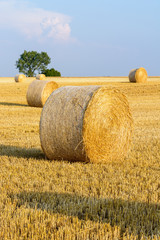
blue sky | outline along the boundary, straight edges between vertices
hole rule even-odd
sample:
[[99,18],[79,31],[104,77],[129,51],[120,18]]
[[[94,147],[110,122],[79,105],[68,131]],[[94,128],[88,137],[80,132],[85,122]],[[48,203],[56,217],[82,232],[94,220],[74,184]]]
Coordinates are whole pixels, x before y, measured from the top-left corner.
[[62,76],[128,76],[129,71],[134,68],[143,67],[147,70],[149,76],[155,76],[160,75],[160,13],[160,0],[129,0],[82,0],[80,1],[72,0],[0,0],[0,77],[9,76],[15,76],[18,72],[15,66],[16,61],[24,50],[31,51],[46,51],[51,58],[51,63],[48,68],[54,67],[56,70],[60,71]]

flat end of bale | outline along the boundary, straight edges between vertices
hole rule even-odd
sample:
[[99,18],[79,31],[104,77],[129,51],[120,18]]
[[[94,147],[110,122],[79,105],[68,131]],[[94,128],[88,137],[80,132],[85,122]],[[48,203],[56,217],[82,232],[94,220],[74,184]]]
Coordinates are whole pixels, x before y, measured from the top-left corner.
[[131,141],[133,126],[133,121],[130,110],[128,102],[126,96],[116,89],[112,88],[104,87],[100,87],[94,94],[91,99],[85,112],[83,124],[83,137],[84,147],[86,154],[90,160],[90,162],[97,163],[103,163],[123,160],[127,156]]
[[147,82],[147,76],[148,78],[147,71],[145,70],[146,69],[142,67],[138,69],[137,70],[135,75],[136,81],[136,82],[143,83]]
[[44,106],[44,105],[48,98],[51,94],[52,92],[58,88],[58,84],[56,82],[52,81],[46,81],[46,83],[44,87],[42,92],[41,97],[42,106]]

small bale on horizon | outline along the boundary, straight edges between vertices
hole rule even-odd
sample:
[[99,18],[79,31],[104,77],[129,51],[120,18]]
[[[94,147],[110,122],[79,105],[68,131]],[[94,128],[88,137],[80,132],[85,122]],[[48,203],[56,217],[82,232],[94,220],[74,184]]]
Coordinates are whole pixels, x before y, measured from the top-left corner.
[[26,96],[27,102],[29,106],[36,107],[43,107],[46,101],[50,95],[54,90],[58,88],[58,84],[53,81],[47,81],[41,80],[43,81],[35,80],[33,81],[32,81],[28,88]]
[[129,76],[127,77],[129,77],[129,81],[131,82],[138,83],[143,83],[147,82],[147,76],[148,78],[147,72],[143,67],[139,67],[141,68],[133,69],[129,72]]
[[46,78],[45,74],[38,74],[37,76],[36,74],[36,79],[39,80],[44,80]]
[[15,82],[23,82],[26,78],[27,77],[23,74],[17,74],[15,77]]
[[91,86],[70,86],[60,87],[51,94],[43,108],[41,115],[40,126],[40,136],[41,146],[47,158],[51,160],[61,160],[76,161],[96,163],[105,163],[115,161],[119,161],[127,155],[130,145],[133,125],[133,121],[126,96],[118,90],[110,87],[95,86],[89,85]]

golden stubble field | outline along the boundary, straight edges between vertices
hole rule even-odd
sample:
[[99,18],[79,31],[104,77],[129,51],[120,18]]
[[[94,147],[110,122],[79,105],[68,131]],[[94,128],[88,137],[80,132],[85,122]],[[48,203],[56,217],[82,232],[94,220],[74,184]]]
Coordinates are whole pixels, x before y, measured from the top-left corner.
[[122,239],[136,240],[137,239],[160,239],[160,81],[156,79],[145,84],[134,84],[127,82],[108,82],[108,84],[121,90],[127,96],[131,109],[134,121],[134,132],[131,149],[128,156],[123,162],[118,161],[107,164],[86,164],[79,162],[72,163],[65,161],[47,161],[41,149],[39,135],[39,122],[42,108],[28,107],[26,100],[26,93],[29,83],[16,83],[13,81],[0,81],[0,239],[10,240],[31,239],[39,240],[42,239],[63,239],[67,240],[78,239],[91,239],[96,240],[107,239],[111,240]]

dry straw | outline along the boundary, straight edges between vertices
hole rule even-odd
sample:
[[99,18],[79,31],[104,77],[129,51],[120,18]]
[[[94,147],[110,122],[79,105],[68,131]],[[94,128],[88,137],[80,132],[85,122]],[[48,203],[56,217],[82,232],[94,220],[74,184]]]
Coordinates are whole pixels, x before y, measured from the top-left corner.
[[44,152],[48,159],[76,161],[91,162],[99,162],[104,163],[112,161],[118,161],[126,156],[129,149],[132,131],[133,122],[128,102],[124,94],[123,94],[118,90],[113,88],[98,86],[66,86],[58,89],[53,92],[48,99],[42,111],[40,123],[40,135],[41,145]]
[[23,74],[17,74],[15,77],[15,82],[23,82],[26,78],[27,77]]
[[36,77],[37,80],[44,80],[46,76],[43,74],[38,74]]
[[58,84],[53,81],[43,81],[36,80],[32,81],[28,88],[26,96],[28,104],[29,105],[35,107],[43,107],[43,106],[50,95],[58,86],[56,85]]
[[147,72],[142,66],[141,68],[133,69],[129,72],[129,76],[127,77],[129,77],[129,81],[132,82],[141,83],[145,83],[147,80]]

